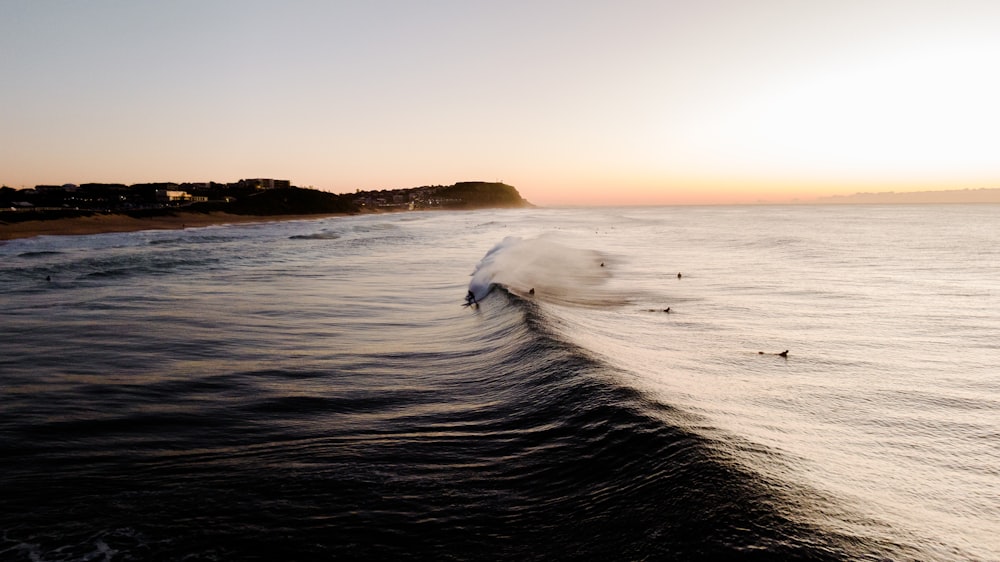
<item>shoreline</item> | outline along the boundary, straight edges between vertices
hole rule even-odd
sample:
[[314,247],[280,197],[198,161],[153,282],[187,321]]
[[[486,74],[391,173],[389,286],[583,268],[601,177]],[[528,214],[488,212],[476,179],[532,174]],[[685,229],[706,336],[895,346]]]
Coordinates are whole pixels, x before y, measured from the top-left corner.
[[37,220],[5,224],[0,222],[0,242],[44,235],[82,235],[129,232],[135,232],[147,230],[177,230],[189,227],[200,227],[231,224],[241,224],[329,218],[335,216],[349,216],[349,213],[331,213],[284,215],[239,215],[220,212],[206,213],[194,213],[180,212],[175,215],[143,218],[137,218],[116,214],[46,220]]

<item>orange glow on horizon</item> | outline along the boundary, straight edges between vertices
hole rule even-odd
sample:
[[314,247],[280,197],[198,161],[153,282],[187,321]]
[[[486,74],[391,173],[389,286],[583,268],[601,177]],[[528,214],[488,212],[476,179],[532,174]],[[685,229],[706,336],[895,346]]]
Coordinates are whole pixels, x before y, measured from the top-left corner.
[[563,184],[549,186],[544,189],[514,185],[528,202],[541,206],[628,206],[778,204],[807,203],[831,197],[844,197],[862,193],[901,193],[935,191],[977,190],[1000,187],[997,183],[985,180],[954,183],[932,181],[920,182],[858,182],[848,183],[764,182],[760,183],[744,182],[715,183],[703,180],[689,180],[685,182],[671,182],[662,186],[609,181],[605,187],[587,183],[576,187]]

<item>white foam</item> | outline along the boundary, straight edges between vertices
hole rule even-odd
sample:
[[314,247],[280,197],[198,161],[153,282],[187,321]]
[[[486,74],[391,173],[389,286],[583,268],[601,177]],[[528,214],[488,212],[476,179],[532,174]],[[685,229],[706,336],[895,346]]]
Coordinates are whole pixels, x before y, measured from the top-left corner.
[[627,299],[622,295],[614,293],[605,286],[613,274],[609,258],[598,251],[571,247],[546,236],[528,239],[510,236],[505,238],[486,253],[472,274],[469,289],[478,301],[483,298],[496,286],[502,286],[514,294],[536,298],[540,300],[571,304],[595,306],[609,304],[622,304]]

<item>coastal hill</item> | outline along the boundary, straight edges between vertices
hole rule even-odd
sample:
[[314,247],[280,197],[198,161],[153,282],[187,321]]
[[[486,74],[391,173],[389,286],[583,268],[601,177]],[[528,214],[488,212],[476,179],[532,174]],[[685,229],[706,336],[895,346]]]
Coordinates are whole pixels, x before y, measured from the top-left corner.
[[389,209],[396,207],[411,209],[460,209],[521,207],[532,206],[517,191],[514,187],[500,182],[466,181],[447,186],[440,185],[377,191],[359,191],[353,194],[354,202],[361,208],[378,208]]
[[470,181],[446,186],[434,186],[337,194],[314,189],[291,186],[288,181],[255,179],[226,184],[213,182],[193,184],[162,183],[126,185],[120,184],[92,184],[48,186],[17,190],[7,187],[0,188],[0,224],[102,215],[122,215],[136,219],[172,216],[178,213],[224,213],[229,215],[260,216],[332,214],[430,209],[465,209],[531,206],[513,187],[502,183]]
[[819,198],[809,203],[818,204],[940,204],[981,203],[1000,203],[1000,189],[993,188],[928,191],[908,192],[892,192],[858,193],[846,196],[835,196]]

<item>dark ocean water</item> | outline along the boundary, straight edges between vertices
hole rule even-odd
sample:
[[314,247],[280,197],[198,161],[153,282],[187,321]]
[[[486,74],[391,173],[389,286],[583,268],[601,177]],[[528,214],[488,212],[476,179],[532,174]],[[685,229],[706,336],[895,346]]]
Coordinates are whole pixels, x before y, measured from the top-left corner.
[[[1000,206],[855,207],[851,206],[534,210],[404,214],[77,237],[41,237],[0,244],[0,560],[81,560],[577,559],[598,560],[793,559],[1000,560]],[[479,306],[461,306],[471,289]]]

